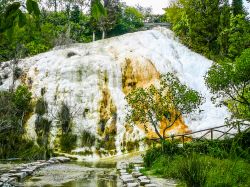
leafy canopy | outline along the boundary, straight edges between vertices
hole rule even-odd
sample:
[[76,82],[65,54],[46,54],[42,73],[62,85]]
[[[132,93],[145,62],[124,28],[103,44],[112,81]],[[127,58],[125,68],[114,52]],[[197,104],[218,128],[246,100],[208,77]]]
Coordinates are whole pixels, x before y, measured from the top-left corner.
[[240,57],[236,58],[235,63],[229,60],[225,60],[219,63],[215,63],[210,69],[207,73],[206,77],[205,77],[207,85],[210,89],[216,95],[215,99],[221,101],[222,103],[227,105],[229,109],[232,113],[232,119],[237,118],[235,119],[240,119],[244,121],[250,121],[250,62],[250,47],[242,53]]
[[[179,80],[175,75],[171,73],[167,73],[166,75],[162,75],[160,79],[160,84],[158,87],[153,85],[147,88],[138,88],[131,92],[126,98],[131,108],[127,117],[128,121],[133,122],[148,123],[154,127],[156,133],[160,139],[165,139],[165,134],[166,130],[172,126],[182,115],[186,115],[191,113],[197,110],[201,104],[203,100],[202,96],[196,91],[187,87],[186,85],[182,84]],[[158,131],[159,122],[165,118],[169,123],[163,131],[163,134],[160,134],[159,129]]]

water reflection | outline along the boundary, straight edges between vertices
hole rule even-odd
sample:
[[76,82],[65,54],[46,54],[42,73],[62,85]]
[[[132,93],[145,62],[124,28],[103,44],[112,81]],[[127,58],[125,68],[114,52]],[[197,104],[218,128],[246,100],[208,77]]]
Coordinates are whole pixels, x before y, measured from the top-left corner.
[[[122,185],[121,181],[120,181],[116,172],[116,162],[71,162],[70,165],[72,168],[72,165],[78,166],[86,168],[86,167],[90,169],[90,171],[87,171],[83,173],[75,179],[65,183],[62,181],[58,183],[58,178],[56,184],[49,184],[43,183],[44,177],[45,177],[49,174],[44,173],[46,174],[43,176],[39,175],[31,177],[25,184],[26,186],[30,186],[49,187],[121,187]],[[65,169],[65,171],[60,172],[59,176],[56,175],[56,177],[62,177],[68,174],[69,174],[70,170]],[[64,168],[68,168],[67,164],[64,164]],[[55,179],[55,175],[54,178],[52,179]]]

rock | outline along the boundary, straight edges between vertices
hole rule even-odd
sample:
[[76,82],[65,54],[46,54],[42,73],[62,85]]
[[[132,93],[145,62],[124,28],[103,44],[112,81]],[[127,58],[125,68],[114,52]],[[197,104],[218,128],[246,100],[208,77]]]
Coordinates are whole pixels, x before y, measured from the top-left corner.
[[28,174],[29,175],[30,175],[35,171],[31,169],[24,169],[20,171],[23,172],[24,172]]
[[144,179],[140,181],[140,185],[145,186],[143,185],[150,184],[151,181],[148,179]]
[[139,184],[137,183],[127,183],[127,187],[139,187]]
[[70,158],[64,157],[56,157],[56,161],[57,160],[60,162],[64,163],[65,162],[69,162],[70,160]]
[[127,175],[121,175],[120,178],[123,179],[128,178],[132,178],[134,177],[130,174],[125,174]]
[[140,180],[140,181],[145,179],[149,179],[145,176],[141,176],[137,178]]
[[47,161],[45,160],[37,160],[37,162],[43,163]]
[[42,168],[49,165],[48,163],[42,163],[35,165],[39,168]]
[[0,181],[0,186],[3,186],[3,182]]
[[26,168],[19,166],[19,167],[15,167],[14,169],[19,171]]
[[120,169],[119,172],[121,173],[125,173],[128,172],[124,169]]
[[3,177],[3,175],[0,179],[0,181],[4,183],[8,181],[9,178],[7,177]]
[[159,187],[155,184],[146,184],[145,187]]
[[12,176],[14,174],[12,173],[5,173],[1,175],[1,178],[7,178]]
[[8,179],[8,183],[11,183],[16,182],[16,178],[12,177],[11,177]]
[[138,172],[132,172],[132,176],[136,178],[137,178],[143,175],[142,173]]
[[16,173],[18,171],[13,169],[8,171],[10,172],[8,173]]
[[27,173],[25,172],[18,172],[20,173],[16,173],[12,175],[12,176],[17,178],[18,180],[19,181],[20,181],[26,177],[27,175]]
[[51,164],[55,164],[57,162],[53,160],[48,160],[47,163]]
[[128,183],[134,183],[136,181],[132,178],[126,178],[122,179],[123,183],[127,184]]

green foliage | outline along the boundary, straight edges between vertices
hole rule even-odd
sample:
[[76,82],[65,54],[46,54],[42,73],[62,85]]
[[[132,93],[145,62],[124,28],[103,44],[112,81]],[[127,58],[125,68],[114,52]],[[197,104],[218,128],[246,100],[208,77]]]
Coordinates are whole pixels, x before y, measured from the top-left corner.
[[28,147],[27,140],[23,137],[24,131],[25,117],[31,110],[31,94],[26,86],[20,86],[13,92],[1,91],[0,94],[0,151],[0,158],[8,158],[18,156],[22,151],[24,146]]
[[208,176],[208,172],[210,165],[205,159],[204,157],[201,157],[197,155],[191,155],[190,157],[184,158],[179,167],[177,171],[179,175],[178,177],[187,184],[188,187],[203,187],[206,182]]
[[31,96],[32,96],[31,92],[29,92],[28,87],[24,86],[18,86],[18,87],[14,93],[13,98],[12,97],[13,101],[13,102],[17,109],[21,111],[30,111],[31,107],[30,109]]
[[246,14],[243,9],[241,0],[234,0],[231,8],[228,0],[217,0],[211,1],[207,0],[203,1],[191,0],[179,0],[173,3],[172,3],[170,7],[166,8],[165,19],[172,24],[172,28],[177,35],[181,38],[182,42],[194,50],[214,60],[222,59],[229,56],[232,59],[240,55],[241,52],[249,46],[249,20],[246,18]]
[[143,172],[147,174],[151,174],[160,176],[166,178],[172,178],[179,181],[180,183],[184,183],[185,186],[193,187],[194,186],[203,186],[210,187],[214,186],[218,187],[225,186],[249,186],[250,182],[249,178],[250,176],[249,167],[249,163],[243,160],[238,160],[218,159],[211,157],[202,155],[194,154],[195,155],[185,156],[178,155],[176,156],[171,156],[163,155],[157,158],[151,167],[152,168],[147,168]]
[[70,153],[76,146],[76,144],[77,136],[71,133],[66,133],[68,134],[63,134],[60,139],[60,142],[61,150],[65,152]]
[[82,147],[83,146],[91,147],[95,145],[96,138],[95,135],[94,135],[89,132],[84,130],[81,134]]
[[43,117],[39,116],[38,116],[35,122],[35,129],[36,133],[41,139],[41,141],[37,143],[43,146],[47,144],[48,134],[50,133],[51,125],[51,121],[50,121],[47,119]]
[[72,117],[71,115],[69,106],[65,103],[63,103],[62,102],[61,109],[58,113],[58,119],[61,126],[62,132],[62,134],[66,134],[71,131],[71,123]]
[[249,83],[250,79],[249,73],[250,67],[250,49],[246,49],[241,56],[237,58],[234,63],[229,60],[214,64],[210,69],[205,77],[207,85],[213,93],[217,95],[216,98],[223,102],[223,104],[227,105],[229,109],[232,113],[232,119],[238,119],[244,121],[249,121],[250,111],[250,87]]
[[[171,127],[180,117],[181,115],[188,114],[197,110],[202,102],[202,97],[196,91],[189,88],[185,85],[180,82],[172,73],[170,73],[161,76],[159,89],[152,85],[147,88],[139,88],[131,92],[126,98],[128,102],[132,108],[128,114],[127,119],[132,122],[139,122],[144,123],[148,122],[154,127],[155,131],[159,138],[164,139],[166,129]],[[164,118],[169,121],[168,125],[164,130],[162,135],[158,132],[157,127],[158,122]]]
[[47,103],[44,99],[45,98],[42,98],[38,99],[38,100],[36,104],[35,111],[35,113],[41,116],[45,114],[46,113],[47,113],[48,104]]
[[243,6],[243,1],[241,0],[233,0],[232,3],[232,7],[233,15],[235,16],[240,14],[244,14],[245,12]]
[[144,18],[141,12],[139,12],[136,8],[130,7],[123,7],[117,19],[117,23],[114,27],[109,33],[110,36],[118,35],[130,32],[134,32],[136,31],[144,25],[143,22],[143,18]]

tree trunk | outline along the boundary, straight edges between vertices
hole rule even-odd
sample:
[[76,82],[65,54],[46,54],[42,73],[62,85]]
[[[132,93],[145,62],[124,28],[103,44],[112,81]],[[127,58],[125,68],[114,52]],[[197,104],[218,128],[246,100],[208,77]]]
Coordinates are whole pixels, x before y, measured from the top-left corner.
[[103,30],[102,33],[102,39],[105,39],[105,30]]
[[93,30],[93,34],[92,37],[94,43],[95,40],[95,32]]
[[149,116],[152,126],[153,125],[156,133],[161,140],[164,140],[163,136],[161,136],[160,132],[158,130],[156,125],[154,121],[151,113],[147,115]]
[[57,0],[54,0],[54,11],[57,12]]

